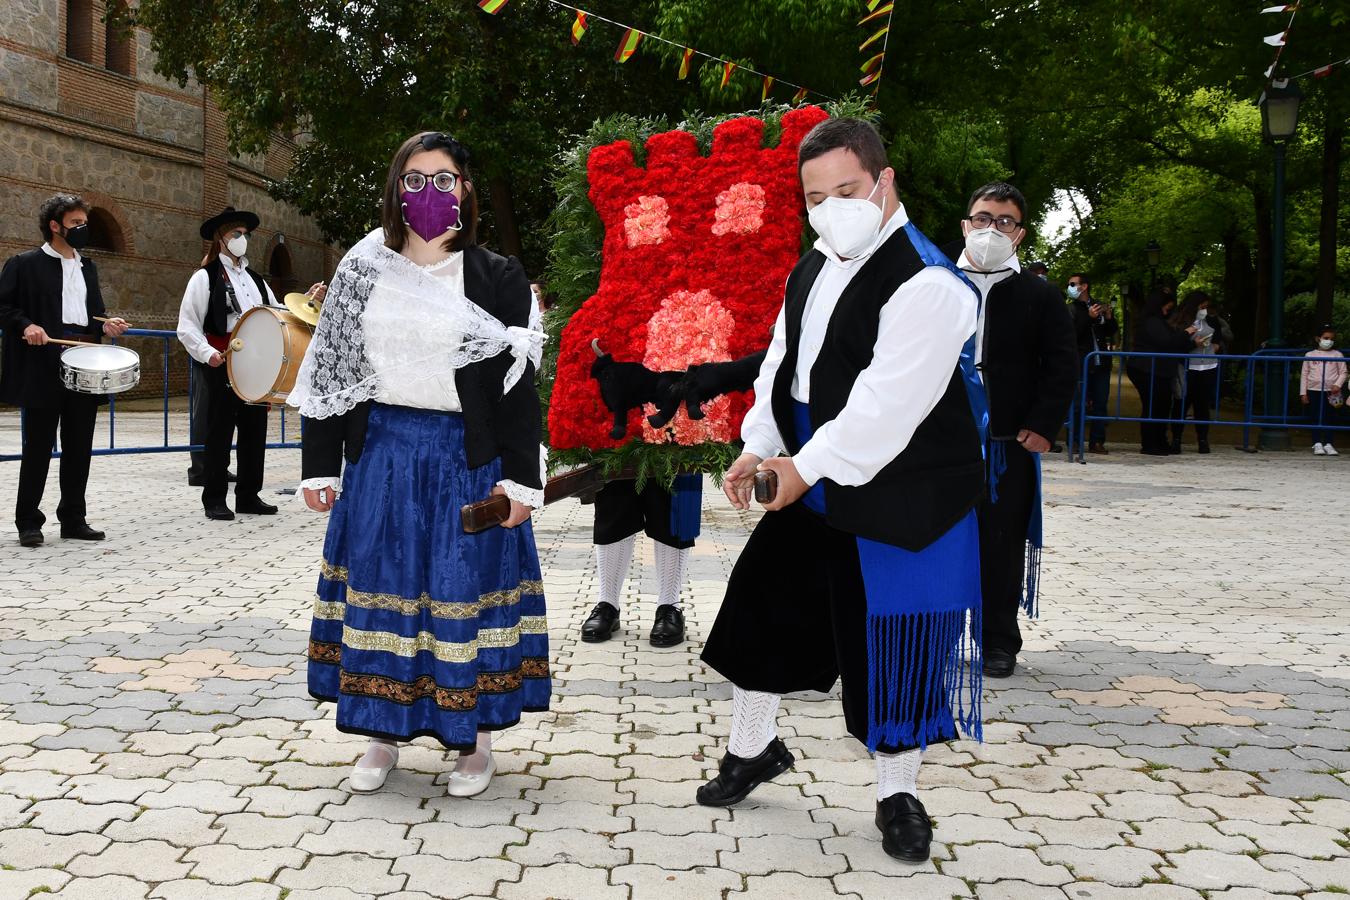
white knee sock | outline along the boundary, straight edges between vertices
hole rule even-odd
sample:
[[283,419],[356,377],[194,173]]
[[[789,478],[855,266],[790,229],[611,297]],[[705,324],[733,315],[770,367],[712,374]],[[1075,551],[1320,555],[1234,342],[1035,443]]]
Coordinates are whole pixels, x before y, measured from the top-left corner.
[[917,797],[917,779],[923,751],[918,748],[907,751],[891,754],[876,752],[875,757],[878,777],[877,798],[882,800],[901,792]]
[[761,754],[776,737],[776,715],[779,709],[780,697],[774,694],[746,690],[733,686],[733,714],[729,747],[730,753],[742,758],[752,758]]
[[616,609],[621,609],[620,598],[624,582],[627,576],[631,563],[637,535],[630,536],[613,544],[599,544],[595,546],[599,587],[599,601],[610,604]]
[[686,578],[690,548],[681,549],[672,547],[655,541],[655,558],[658,580],[658,606],[673,605],[678,608],[682,607],[681,594]]
[[379,738],[372,738],[365,753],[356,765],[363,768],[383,768],[397,764],[399,752],[397,743]]

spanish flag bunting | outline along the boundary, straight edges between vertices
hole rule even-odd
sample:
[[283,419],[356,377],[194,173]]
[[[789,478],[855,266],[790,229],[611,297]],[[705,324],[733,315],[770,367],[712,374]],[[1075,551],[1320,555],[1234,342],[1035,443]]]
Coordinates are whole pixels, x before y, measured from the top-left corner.
[[881,74],[881,70],[879,70],[867,75],[859,81],[861,86],[865,87],[879,80]]
[[882,52],[877,54],[869,59],[860,67],[860,72],[869,73],[879,67],[886,53]]
[[479,0],[478,7],[489,14],[497,14],[507,4],[508,0]]
[[733,62],[726,62],[724,65],[724,70],[721,82],[720,89],[725,89],[729,82],[733,72],[737,68],[737,64]]
[[687,78],[690,72],[692,58],[695,52],[693,48],[684,48],[678,72],[678,79],[683,80]]
[[795,105],[801,103],[805,100],[808,93],[808,89],[804,87],[798,90],[794,95],[791,102]]
[[762,102],[766,102],[773,85],[776,79],[772,76],[765,76],[763,80],[762,91]]
[[894,3],[890,2],[872,12],[859,21],[858,25],[864,25],[868,23],[891,14],[894,8]]
[[1273,13],[1292,12],[1296,10],[1296,5],[1290,4],[1288,5],[1280,5],[1267,7],[1261,10],[1262,14]]
[[1271,35],[1264,38],[1264,43],[1271,46],[1284,46],[1286,42],[1286,32],[1282,32]]
[[578,44],[586,32],[588,27],[587,20],[587,14],[582,11],[577,11],[576,18],[571,28],[571,41],[574,46]]
[[882,2],[882,0],[868,0],[868,7],[869,11],[875,11]]
[[633,28],[628,28],[625,33],[615,54],[615,62],[624,63],[634,54],[643,36],[643,33]]
[[1325,78],[1331,75],[1335,64],[1330,64],[1314,70],[1311,73],[1313,77],[1318,79]]
[[865,50],[870,46],[885,36],[888,32],[889,26],[885,26],[880,29],[860,45],[859,50],[861,51]]

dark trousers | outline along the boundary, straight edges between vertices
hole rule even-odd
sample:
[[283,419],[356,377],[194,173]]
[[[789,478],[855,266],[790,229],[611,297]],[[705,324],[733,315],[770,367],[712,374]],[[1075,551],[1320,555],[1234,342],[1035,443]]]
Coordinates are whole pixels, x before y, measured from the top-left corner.
[[1320,443],[1334,446],[1333,441],[1334,432],[1325,426],[1339,425],[1341,409],[1332,406],[1327,400],[1331,392],[1308,390],[1309,403],[1305,409],[1310,427],[1313,443]]
[[979,507],[980,567],[983,602],[983,638],[985,651],[1000,649],[1016,655],[1022,646],[1018,617],[1025,575],[1027,530],[1036,493],[1035,457],[1015,441],[1005,441],[1007,466],[997,483],[997,504],[986,498]]
[[1213,412],[1216,401],[1216,388],[1219,370],[1217,367],[1209,370],[1187,370],[1184,401],[1179,397],[1173,400],[1172,417],[1178,421],[1171,425],[1173,443],[1177,446],[1181,443],[1184,431],[1184,419],[1188,411],[1193,411],[1196,422],[1195,427],[1197,439],[1202,444],[1208,444],[1210,426],[1200,421],[1213,419]]
[[246,404],[229,388],[226,369],[224,365],[217,367],[205,367],[204,385],[209,393],[208,431],[206,436],[205,467],[206,482],[202,492],[203,507],[225,505],[228,487],[227,470],[231,443],[237,430],[236,458],[238,465],[235,493],[236,502],[256,500],[262,487],[268,410],[267,406]]
[[[1170,361],[1159,361],[1155,369],[1128,368],[1128,375],[1138,392],[1141,402],[1141,417],[1166,419],[1170,417],[1173,399],[1172,382],[1175,364]],[[1168,425],[1164,422],[1140,422],[1141,449],[1146,452],[1166,452],[1168,448],[1167,431]]]
[[[190,420],[189,443],[195,445],[205,445],[209,427],[209,390],[206,384],[206,372],[211,368],[193,359],[191,363],[192,376],[189,388]],[[205,470],[205,450],[190,452],[189,477],[195,477],[203,474]]]
[[94,427],[99,398],[61,388],[61,406],[54,408],[24,408],[22,420],[22,452],[15,518],[18,531],[41,528],[47,519],[39,508],[45,489],[54,442],[59,430],[61,455],[59,478],[61,497],[57,510],[58,520],[64,525],[77,525],[86,522],[86,505],[85,496],[90,466]]
[[604,545],[616,543],[643,531],[653,540],[677,549],[685,549],[694,546],[695,540],[683,540],[675,536],[671,527],[672,505],[672,494],[654,480],[649,480],[641,492],[636,491],[636,480],[615,480],[607,483],[595,496],[594,511],[593,544]]
[[[1108,416],[1112,370],[1109,361],[1101,365],[1091,367],[1088,372],[1087,411],[1090,416]],[[1093,444],[1104,444],[1106,440],[1106,421],[1090,421],[1088,429],[1088,441]]]

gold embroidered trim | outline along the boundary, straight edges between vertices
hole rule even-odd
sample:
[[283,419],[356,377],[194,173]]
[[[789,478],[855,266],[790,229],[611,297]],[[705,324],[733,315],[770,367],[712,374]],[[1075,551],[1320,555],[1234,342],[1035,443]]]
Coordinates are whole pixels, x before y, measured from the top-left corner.
[[[458,620],[476,618],[486,609],[514,605],[518,603],[523,592],[521,588],[488,593],[471,602],[447,602],[434,600],[426,593],[412,599],[389,593],[376,593],[360,591],[347,586],[345,603],[357,608],[391,611],[407,616],[418,615],[425,610],[434,618]],[[316,600],[315,618],[341,620],[342,602]]]
[[541,595],[544,593],[543,580],[522,580],[519,585],[519,591],[524,594],[533,595]]
[[547,634],[547,622],[545,616],[521,616],[519,620],[519,629],[522,634]]
[[321,576],[326,579],[331,581],[344,583],[348,581],[349,570],[345,567],[333,565],[326,560],[322,560],[321,565]]
[[[432,633],[423,631],[415,637],[405,638],[390,632],[372,631],[361,631],[346,625],[343,630],[342,644],[345,648],[364,651],[380,651],[411,658],[422,652],[430,652],[440,661],[452,663],[464,663],[476,660],[481,639],[462,643],[438,641]],[[510,646],[493,644],[489,646]]]
[[345,605],[339,601],[325,601],[316,598],[313,611],[313,618],[322,620],[337,621],[343,621]]

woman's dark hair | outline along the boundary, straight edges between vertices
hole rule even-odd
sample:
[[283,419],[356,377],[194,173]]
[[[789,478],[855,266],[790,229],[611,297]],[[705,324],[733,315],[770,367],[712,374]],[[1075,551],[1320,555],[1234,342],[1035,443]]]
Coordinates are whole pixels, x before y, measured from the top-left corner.
[[1336,335],[1336,327],[1331,323],[1325,323],[1315,331],[1314,336],[1319,337],[1324,334],[1329,332]]
[[64,215],[76,210],[89,212],[89,206],[80,196],[68,194],[58,194],[46,199],[39,210],[39,224],[44,240],[50,242],[52,238],[50,222],[55,221],[64,225]]
[[[403,218],[400,177],[410,157],[419,151],[442,150],[449,155],[458,169],[463,190],[463,196],[460,203],[460,220],[463,228],[447,236],[442,245],[445,250],[462,249],[477,243],[478,210],[477,191],[472,188],[473,177],[469,168],[469,154],[466,148],[446,132],[420,132],[405,140],[394,156],[389,169],[383,195],[381,220],[387,248],[400,252],[406,243],[408,227]],[[435,190],[429,184],[424,190]]]
[[1184,299],[1175,309],[1169,319],[1169,323],[1177,328],[1184,329],[1194,323],[1197,317],[1197,313],[1201,305],[1211,303],[1211,297],[1205,291],[1194,290],[1187,293]]
[[1164,307],[1175,302],[1175,298],[1171,295],[1166,293],[1159,287],[1150,291],[1144,303],[1144,316],[1162,316]]

